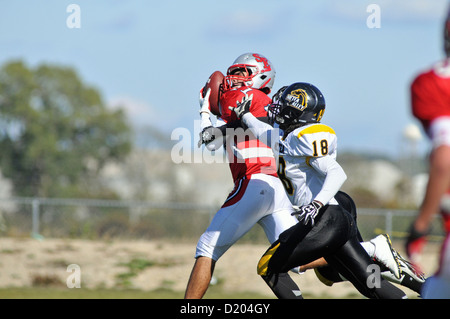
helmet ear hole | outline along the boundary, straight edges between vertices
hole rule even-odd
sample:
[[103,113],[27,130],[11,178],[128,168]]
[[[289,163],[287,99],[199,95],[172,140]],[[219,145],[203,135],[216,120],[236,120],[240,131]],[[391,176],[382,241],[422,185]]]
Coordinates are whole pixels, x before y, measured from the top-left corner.
[[263,93],[268,94],[266,95],[270,94],[271,90],[269,89],[271,88],[265,87],[261,89],[260,89]]

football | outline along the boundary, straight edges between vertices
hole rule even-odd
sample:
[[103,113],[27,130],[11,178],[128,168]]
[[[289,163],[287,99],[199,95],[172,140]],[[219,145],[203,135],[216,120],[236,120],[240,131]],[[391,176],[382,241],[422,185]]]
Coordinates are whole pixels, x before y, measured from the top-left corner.
[[208,79],[203,89],[202,93],[203,97],[204,97],[209,87],[211,91],[209,98],[210,109],[211,113],[217,116],[220,116],[219,104],[219,100],[222,92],[222,84],[224,77],[224,75],[219,71],[214,71]]

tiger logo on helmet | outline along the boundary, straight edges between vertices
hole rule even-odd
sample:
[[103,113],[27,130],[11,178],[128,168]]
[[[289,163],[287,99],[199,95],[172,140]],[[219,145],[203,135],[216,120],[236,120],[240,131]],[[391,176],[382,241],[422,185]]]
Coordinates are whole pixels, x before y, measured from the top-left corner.
[[291,106],[298,109],[298,110],[302,111],[307,107],[308,101],[308,96],[305,90],[303,89],[298,89],[289,93],[286,97],[286,102]]

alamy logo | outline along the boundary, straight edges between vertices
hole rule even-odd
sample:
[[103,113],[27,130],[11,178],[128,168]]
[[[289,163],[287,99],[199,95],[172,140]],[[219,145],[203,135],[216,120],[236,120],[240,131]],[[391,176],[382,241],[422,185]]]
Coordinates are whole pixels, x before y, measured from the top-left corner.
[[71,14],[67,17],[66,22],[66,26],[70,29],[72,29],[76,28],[77,29],[81,28],[81,9],[79,5],[75,4],[69,4],[66,9],[66,12]]
[[367,6],[366,12],[370,13],[370,14],[367,19],[366,22],[367,27],[371,29],[375,28],[377,29],[381,28],[381,9],[379,5],[375,4],[371,4]]
[[66,271],[72,273],[67,277],[66,282],[66,284],[68,288],[81,288],[81,269],[79,265],[75,264],[69,264]]
[[381,286],[381,271],[379,266],[375,264],[372,264],[368,266],[366,271],[371,274],[367,277],[366,283],[367,287],[371,289],[374,288],[380,288]]

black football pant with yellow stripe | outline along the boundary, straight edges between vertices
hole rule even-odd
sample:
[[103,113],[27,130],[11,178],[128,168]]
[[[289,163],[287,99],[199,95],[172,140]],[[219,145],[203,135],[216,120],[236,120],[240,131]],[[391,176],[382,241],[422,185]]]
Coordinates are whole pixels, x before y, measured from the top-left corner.
[[330,266],[351,282],[360,293],[369,298],[401,298],[405,296],[404,292],[394,286],[379,276],[374,284],[372,268],[376,265],[359,243],[355,218],[340,205],[326,205],[321,209],[313,227],[299,223],[282,233],[277,241],[273,243],[260,260],[258,266],[258,272],[279,298],[292,298],[292,292],[282,284],[285,280],[280,280],[280,275],[298,266],[307,264],[323,256]]

